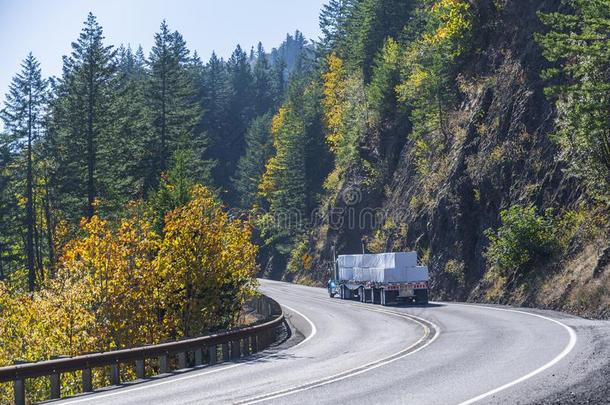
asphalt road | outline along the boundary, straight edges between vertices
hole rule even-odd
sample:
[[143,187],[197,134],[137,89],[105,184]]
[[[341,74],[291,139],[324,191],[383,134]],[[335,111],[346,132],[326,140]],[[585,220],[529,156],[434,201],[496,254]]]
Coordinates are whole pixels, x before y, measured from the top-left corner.
[[176,374],[120,388],[115,388],[61,402],[67,404],[193,404],[216,403],[313,404],[460,404],[479,403],[483,404],[576,403],[610,403],[610,398],[602,391],[610,385],[610,344],[610,322],[590,321],[554,312],[515,310],[509,308],[445,303],[437,303],[424,307],[385,307],[327,298],[326,290],[262,280],[260,290],[281,303],[295,330],[285,342],[262,353],[243,360]]

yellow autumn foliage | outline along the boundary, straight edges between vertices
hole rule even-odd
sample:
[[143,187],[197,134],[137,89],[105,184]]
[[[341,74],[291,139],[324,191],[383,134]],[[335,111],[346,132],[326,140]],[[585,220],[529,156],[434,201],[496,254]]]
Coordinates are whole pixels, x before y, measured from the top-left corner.
[[276,152],[269,160],[266,164],[264,174],[258,187],[260,195],[267,200],[272,200],[272,194],[276,191],[278,187],[276,183],[277,175],[285,169],[284,160],[282,154],[285,154],[285,148],[283,148],[281,144],[280,133],[285,125],[287,116],[290,114],[291,107],[287,106],[282,106],[273,118],[271,130],[274,148]]
[[251,242],[251,231],[249,226],[241,220],[231,220],[207,189],[197,186],[193,191],[192,201],[185,206],[174,211],[166,216],[165,236],[155,265],[162,280],[160,294],[165,311],[163,323],[165,334],[177,338],[195,335],[220,325],[227,327],[234,325],[244,301],[252,295],[256,286],[253,278],[256,265],[255,261],[257,249]]
[[324,83],[324,97],[323,102],[325,114],[324,115],[325,121],[328,131],[326,138],[331,150],[336,153],[342,142],[345,110],[346,86],[347,73],[343,61],[334,53],[327,57],[328,69],[323,75]]
[[272,127],[273,147],[276,153],[268,160],[259,188],[259,194],[269,202],[272,210],[277,210],[295,208],[282,205],[283,197],[286,189],[290,187],[290,182],[298,176],[304,176],[302,162],[303,155],[299,148],[303,146],[306,130],[303,118],[292,104],[282,106],[272,120]]
[[[432,45],[441,43],[444,41],[454,40],[461,37],[471,28],[472,24],[467,15],[471,5],[466,0],[438,0],[432,6],[430,12],[431,17],[437,20],[438,24],[435,30],[430,33],[424,33],[423,37],[424,41]],[[457,49],[456,54],[460,53],[462,49]]]
[[[81,222],[80,236],[63,246],[55,278],[47,281],[40,291],[30,294],[13,292],[6,283],[0,282],[0,366],[11,365],[15,360],[40,361],[59,355],[77,355],[85,352],[100,351],[158,343],[164,340],[204,334],[212,330],[234,326],[244,301],[255,292],[256,248],[250,241],[251,231],[247,223],[231,219],[206,188],[197,185],[192,191],[190,202],[166,215],[163,239],[155,233],[149,219],[133,210],[129,217],[112,224],[96,216]],[[28,380],[28,398],[32,401],[48,400],[48,379]],[[62,393],[78,392],[80,382],[76,375],[66,375],[62,380]],[[13,398],[11,384],[0,384],[0,403],[9,403]],[[96,381],[101,384],[107,377],[97,369]]]
[[427,93],[438,93],[440,71],[450,65],[451,61],[463,52],[465,39],[472,28],[472,24],[470,12],[471,5],[466,0],[436,0],[426,12],[428,21],[428,26],[422,34],[421,38],[415,41],[405,50],[403,60],[405,81],[396,87],[400,100],[404,102],[415,98],[425,98]]
[[358,145],[366,134],[370,121],[367,94],[363,75],[361,71],[349,72],[342,59],[335,54],[330,54],[327,59],[327,69],[323,76],[323,92],[324,96],[322,102],[324,109],[324,123],[326,127],[326,141],[335,158],[336,170],[340,170],[358,158]]

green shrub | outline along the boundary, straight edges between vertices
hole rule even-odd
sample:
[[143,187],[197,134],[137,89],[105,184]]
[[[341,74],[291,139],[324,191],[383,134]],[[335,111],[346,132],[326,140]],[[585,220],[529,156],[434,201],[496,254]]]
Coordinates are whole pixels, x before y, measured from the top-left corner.
[[446,263],[444,271],[449,275],[456,281],[459,286],[464,286],[465,282],[465,267],[463,262],[458,260],[451,259]]
[[551,209],[546,210],[543,215],[539,215],[533,205],[526,206],[515,205],[501,212],[502,225],[495,232],[489,228],[486,232],[486,236],[490,239],[490,244],[486,252],[488,263],[501,275],[508,275],[516,272],[523,273],[536,264],[544,262],[560,251],[564,244],[563,231],[561,227],[562,220],[558,220]]
[[309,246],[308,239],[305,235],[296,242],[291,252],[290,253],[290,257],[287,266],[287,272],[293,274],[306,273],[312,270],[313,258],[309,251]]

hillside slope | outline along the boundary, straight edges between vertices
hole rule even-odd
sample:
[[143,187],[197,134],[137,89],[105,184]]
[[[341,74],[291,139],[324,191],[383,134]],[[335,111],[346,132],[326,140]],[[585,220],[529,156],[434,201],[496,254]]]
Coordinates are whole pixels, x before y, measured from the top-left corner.
[[[287,274],[286,278],[323,281],[327,279],[333,244],[339,253],[361,252],[363,240],[369,251],[417,249],[430,268],[433,299],[500,302],[565,310],[592,317],[610,317],[608,259],[610,255],[606,227],[602,220],[607,214],[587,198],[578,179],[571,175],[557,145],[549,139],[555,128],[556,111],[543,92],[545,84],[540,78],[539,71],[548,65],[533,38],[534,34],[545,30],[536,13],[558,10],[561,6],[559,1],[535,1],[507,0],[503,2],[471,1],[474,20],[471,47],[461,58],[455,79],[459,101],[445,115],[450,139],[443,154],[434,160],[431,171],[425,176],[417,175],[416,148],[397,121],[388,120],[376,130],[369,132],[359,146],[359,155],[384,171],[381,179],[373,183],[362,165],[355,164],[346,169],[339,187],[333,191],[327,208],[347,224],[350,217],[365,219],[352,226],[332,226],[327,220],[313,228],[309,236],[309,244],[314,262],[313,271]],[[492,274],[485,252],[490,242],[485,230],[501,226],[500,212],[516,204],[533,205],[541,212],[550,207],[560,212],[578,213],[580,219],[567,240],[565,248],[551,258],[533,263],[531,271],[503,280]],[[380,218],[376,224],[366,220],[372,211]]]

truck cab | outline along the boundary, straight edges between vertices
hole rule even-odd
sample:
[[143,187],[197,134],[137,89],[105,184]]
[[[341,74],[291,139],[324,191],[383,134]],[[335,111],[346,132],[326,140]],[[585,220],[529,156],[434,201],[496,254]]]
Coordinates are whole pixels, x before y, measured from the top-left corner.
[[327,288],[330,298],[334,298],[334,297],[338,292],[338,288],[337,283],[336,281],[331,279],[327,283]]

